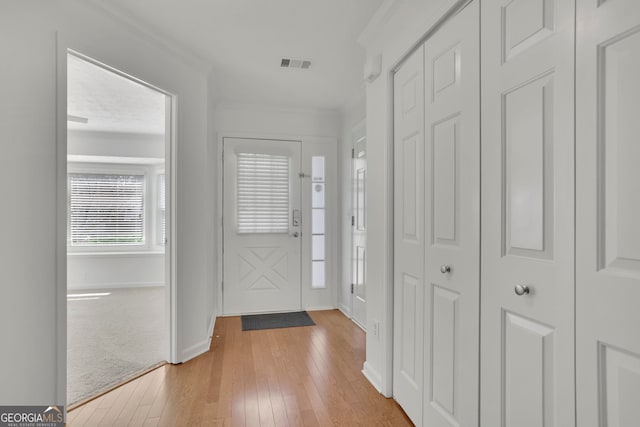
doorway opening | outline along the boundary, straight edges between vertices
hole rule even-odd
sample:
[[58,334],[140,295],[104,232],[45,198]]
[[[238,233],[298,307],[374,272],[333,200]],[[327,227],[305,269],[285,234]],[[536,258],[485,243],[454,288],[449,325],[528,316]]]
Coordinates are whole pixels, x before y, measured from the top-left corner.
[[67,400],[70,407],[84,402],[170,359],[170,270],[168,238],[170,234],[170,172],[172,98],[168,94],[70,50],[67,55]]

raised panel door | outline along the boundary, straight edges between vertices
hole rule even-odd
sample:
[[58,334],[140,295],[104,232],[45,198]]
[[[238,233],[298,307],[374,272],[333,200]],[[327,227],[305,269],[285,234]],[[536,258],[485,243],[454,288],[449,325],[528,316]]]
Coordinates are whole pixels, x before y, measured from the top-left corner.
[[425,199],[426,246],[424,263],[425,269],[425,319],[424,368],[425,388],[423,404],[423,425],[433,427],[478,426],[480,270],[479,252],[480,240],[480,111],[479,2],[475,0],[444,24],[425,44],[425,150],[426,154]]
[[640,313],[640,195],[640,121],[637,116],[640,109],[640,3],[634,0],[577,0],[577,19],[576,122],[577,195],[576,254],[576,339],[577,404],[578,424],[582,427],[601,426],[616,427],[640,425]]
[[481,322],[481,424],[487,426],[566,427],[575,425],[574,372],[574,185],[574,2],[570,0],[483,0],[481,13],[482,37],[482,239],[481,279],[482,287]]
[[416,425],[422,425],[423,361],[424,315],[425,293],[423,283],[423,264],[425,235],[424,228],[424,130],[423,49],[421,46],[404,62],[394,75],[394,291],[394,341],[393,396]]

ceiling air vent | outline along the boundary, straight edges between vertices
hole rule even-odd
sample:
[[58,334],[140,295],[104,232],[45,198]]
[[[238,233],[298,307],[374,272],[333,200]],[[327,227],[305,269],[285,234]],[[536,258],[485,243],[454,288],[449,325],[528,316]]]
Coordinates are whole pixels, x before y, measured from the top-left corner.
[[306,60],[293,58],[282,58],[281,61],[281,67],[286,68],[292,68],[309,69],[311,65],[311,61],[310,60]]

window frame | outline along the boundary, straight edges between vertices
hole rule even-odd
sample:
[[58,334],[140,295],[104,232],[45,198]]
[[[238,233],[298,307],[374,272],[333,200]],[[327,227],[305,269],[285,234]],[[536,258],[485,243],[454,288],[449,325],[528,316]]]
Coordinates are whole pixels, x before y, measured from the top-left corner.
[[143,235],[144,243],[140,244],[98,245],[71,245],[71,231],[69,214],[67,220],[67,233],[66,237],[68,253],[79,254],[140,253],[162,252],[165,245],[160,245],[155,231],[158,220],[155,207],[157,203],[157,184],[152,182],[159,174],[158,170],[164,170],[164,165],[159,166],[146,164],[85,162],[86,161],[69,161],[67,169],[67,213],[69,209],[70,185],[69,175],[73,174],[143,175]]

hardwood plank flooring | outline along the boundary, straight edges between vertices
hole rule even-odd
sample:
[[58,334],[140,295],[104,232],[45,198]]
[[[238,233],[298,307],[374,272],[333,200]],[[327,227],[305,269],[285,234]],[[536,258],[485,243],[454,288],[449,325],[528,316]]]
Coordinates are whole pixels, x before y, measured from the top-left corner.
[[413,425],[395,401],[383,397],[368,382],[360,372],[365,358],[365,334],[338,310],[309,312],[317,326],[242,332],[240,317],[217,318],[210,352],[181,365],[165,365],[94,400],[69,412],[67,418],[68,426],[276,426],[408,426]]

